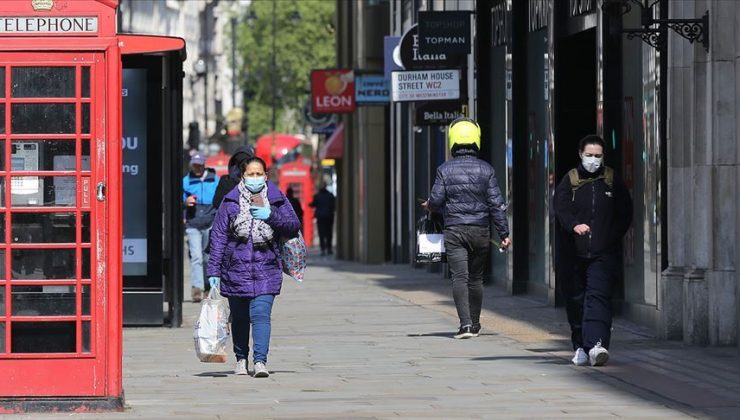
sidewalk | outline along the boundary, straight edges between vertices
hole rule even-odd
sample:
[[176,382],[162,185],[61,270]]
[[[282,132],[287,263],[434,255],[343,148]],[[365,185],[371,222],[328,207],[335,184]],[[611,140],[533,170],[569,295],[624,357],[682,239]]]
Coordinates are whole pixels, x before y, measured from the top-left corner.
[[191,328],[200,306],[186,301],[184,328],[125,328],[124,377],[127,409],[124,413],[35,415],[24,418],[176,418],[180,419],[227,418],[574,418],[630,417],[635,418],[740,418],[740,355],[736,349],[694,348],[652,339],[626,323],[616,322],[611,363],[603,368],[571,366],[564,311],[527,297],[512,297],[494,288],[486,288],[482,336],[468,340],[452,340],[457,323],[448,283],[438,275],[401,265],[371,266],[313,258],[306,281],[301,285],[288,278],[274,308],[270,361],[271,378],[263,379],[232,375],[233,364],[202,364],[194,356]]

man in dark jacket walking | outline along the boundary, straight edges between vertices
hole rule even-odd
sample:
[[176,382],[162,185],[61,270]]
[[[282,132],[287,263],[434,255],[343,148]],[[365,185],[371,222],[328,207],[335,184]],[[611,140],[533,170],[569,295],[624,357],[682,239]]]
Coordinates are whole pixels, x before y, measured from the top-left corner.
[[566,300],[566,310],[572,334],[572,343],[575,354],[571,362],[577,365],[601,366],[607,362],[612,323],[611,298],[617,274],[620,270],[621,241],[632,221],[632,200],[622,179],[616,178],[612,169],[603,165],[604,153],[604,141],[596,135],[589,135],[580,140],[579,151],[582,163],[566,175],[556,188],[554,200],[555,214],[559,225],[558,236],[560,244],[556,250],[556,270],[557,282]]
[[315,209],[314,215],[317,221],[320,243],[321,253],[322,257],[325,253],[332,254],[332,241],[334,220],[335,204],[335,196],[327,190],[326,185],[322,185],[318,193],[315,194],[313,200],[309,205]]
[[448,129],[448,142],[453,158],[443,164],[437,169],[435,182],[432,188],[430,198],[422,205],[429,210],[443,214],[445,246],[452,281],[453,295],[460,323],[459,331],[453,337],[461,339],[478,336],[480,329],[480,314],[482,305],[483,279],[490,248],[490,220],[492,216],[500,241],[500,249],[507,249],[511,243],[506,215],[506,206],[491,165],[477,157],[480,147],[481,129],[473,119],[461,118],[452,122]]

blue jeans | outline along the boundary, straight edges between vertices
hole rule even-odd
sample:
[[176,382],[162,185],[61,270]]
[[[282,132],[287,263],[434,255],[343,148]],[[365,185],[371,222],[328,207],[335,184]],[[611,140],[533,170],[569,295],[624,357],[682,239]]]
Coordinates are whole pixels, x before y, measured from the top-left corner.
[[252,327],[253,347],[253,361],[266,363],[271,332],[271,312],[275,295],[261,295],[253,298],[228,297],[232,319],[232,328],[233,350],[237,360],[247,359],[249,351],[249,340],[250,326]]
[[205,247],[208,242],[210,229],[200,229],[188,227],[186,229],[186,233],[188,240],[188,246],[190,259],[191,277],[191,287],[196,288],[204,289],[204,268],[208,258],[208,256],[204,251]]

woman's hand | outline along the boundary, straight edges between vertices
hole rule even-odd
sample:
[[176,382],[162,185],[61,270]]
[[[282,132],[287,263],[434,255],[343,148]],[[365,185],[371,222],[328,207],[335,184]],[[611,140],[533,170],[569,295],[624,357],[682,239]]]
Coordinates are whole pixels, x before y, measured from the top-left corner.
[[253,218],[264,221],[268,219],[270,216],[271,212],[271,208],[270,206],[266,206],[260,207],[254,206],[249,209],[251,214]]

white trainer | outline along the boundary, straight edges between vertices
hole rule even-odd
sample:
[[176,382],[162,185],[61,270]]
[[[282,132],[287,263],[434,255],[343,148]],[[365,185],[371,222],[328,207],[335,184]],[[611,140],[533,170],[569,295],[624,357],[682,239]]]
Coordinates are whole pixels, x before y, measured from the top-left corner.
[[254,368],[255,368],[255,372],[254,377],[261,378],[265,377],[269,377],[269,372],[264,362],[256,362]]
[[602,366],[606,364],[609,358],[609,354],[607,349],[603,348],[600,340],[589,352],[589,361],[592,366]]
[[240,359],[242,360],[238,360],[235,367],[234,372],[235,375],[248,375],[247,364],[246,365],[247,361],[246,359]]
[[572,363],[577,366],[584,366],[588,364],[589,362],[589,358],[585,351],[584,352],[583,348],[578,348],[575,352],[574,356],[572,359]]

